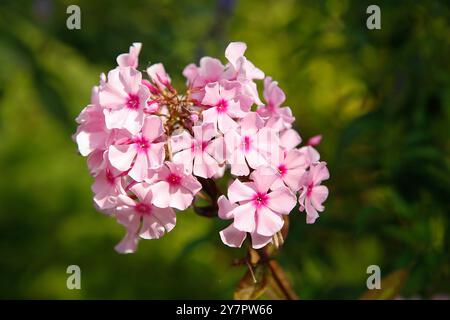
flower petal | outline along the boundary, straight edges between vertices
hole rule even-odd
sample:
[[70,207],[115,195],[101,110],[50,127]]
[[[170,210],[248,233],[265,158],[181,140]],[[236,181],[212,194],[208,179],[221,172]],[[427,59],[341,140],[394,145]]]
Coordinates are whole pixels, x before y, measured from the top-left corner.
[[246,232],[241,231],[237,229],[231,224],[220,232],[220,236],[223,243],[230,247],[241,247],[244,240],[245,240],[246,236]]
[[259,235],[266,236],[272,236],[282,228],[284,221],[282,217],[278,214],[266,207],[262,206],[262,207],[258,208],[257,215],[257,220],[256,231]]
[[125,171],[129,169],[137,153],[137,151],[134,145],[110,145],[108,153],[108,158],[112,166],[121,171]]
[[267,205],[270,209],[279,214],[289,214],[296,205],[297,200],[295,195],[286,187],[282,187],[275,190],[268,194],[268,201]]
[[237,179],[229,186],[228,191],[228,197],[231,202],[234,203],[247,200],[251,200],[256,193],[254,189],[243,183]]

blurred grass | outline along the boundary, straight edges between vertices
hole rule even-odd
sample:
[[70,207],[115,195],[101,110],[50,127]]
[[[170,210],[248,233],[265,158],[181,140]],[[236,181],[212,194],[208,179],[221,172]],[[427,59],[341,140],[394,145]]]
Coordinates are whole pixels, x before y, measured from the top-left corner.
[[[410,271],[400,295],[429,297],[439,293],[450,294],[449,233],[449,138],[450,72],[448,55],[450,51],[450,9],[446,1],[378,1],[382,11],[382,31],[368,31],[365,26],[367,1],[234,1],[230,0],[185,2],[172,0],[114,2],[102,1],[5,0],[0,5],[0,191],[0,298],[232,298],[235,284],[246,271],[244,267],[232,267],[231,260],[244,256],[244,251],[231,249],[221,244],[218,231],[228,223],[201,218],[188,211],[178,215],[177,227],[159,241],[142,241],[137,254],[125,256],[116,254],[113,248],[123,235],[122,227],[93,209],[89,177],[84,158],[78,155],[70,136],[75,130],[74,118],[89,100],[90,88],[97,83],[99,74],[113,67],[117,54],[124,52],[133,41],[142,41],[141,68],[148,62],[163,62],[178,87],[183,86],[182,67],[204,55],[222,57],[228,41],[246,41],[248,46],[247,56],[268,75],[279,81],[297,118],[297,125],[304,139],[319,133],[325,136],[320,148],[323,159],[329,163],[331,178],[327,183],[330,193],[325,212],[315,225],[306,225],[302,214],[292,212],[289,237],[279,259],[301,298],[358,298],[365,290],[367,265],[378,264],[385,275],[407,267]],[[79,4],[82,12],[82,30],[67,31],[65,9],[70,4]],[[82,291],[66,290],[66,267],[72,264],[80,265],[82,272]]]

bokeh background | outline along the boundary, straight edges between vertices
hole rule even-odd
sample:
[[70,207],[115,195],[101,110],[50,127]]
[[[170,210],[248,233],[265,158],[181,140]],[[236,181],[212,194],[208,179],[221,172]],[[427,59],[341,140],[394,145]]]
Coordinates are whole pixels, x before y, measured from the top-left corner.
[[[177,227],[159,241],[141,241],[137,254],[121,256],[112,249],[125,233],[119,224],[94,210],[85,159],[78,155],[70,136],[75,132],[75,117],[89,101],[91,87],[96,84],[100,73],[114,67],[116,55],[126,51],[133,41],[142,41],[141,69],[149,62],[163,62],[178,88],[185,84],[181,72],[185,65],[207,55],[224,59],[223,52],[229,41],[245,41],[248,45],[247,56],[268,75],[279,81],[297,118],[296,124],[304,140],[322,132],[324,142],[318,147],[331,172],[331,179],[326,183],[331,190],[325,211],[315,225],[306,225],[304,214],[292,212],[289,237],[278,258],[301,299],[357,299],[366,289],[366,266],[379,264],[383,276],[400,274],[406,280],[395,289],[401,297],[431,298],[438,294],[450,294],[449,214],[450,184],[449,166],[450,88],[450,7],[447,1],[376,1],[382,12],[382,30],[366,29],[366,7],[374,1],[223,0],[186,2],[175,0],[136,1],[40,0],[1,0],[0,8],[0,298],[90,298],[231,298],[236,284],[247,269],[230,265],[232,260],[242,258],[246,251],[223,246],[217,233],[228,223],[200,217],[189,211],[179,214]],[[72,264],[80,265],[82,272],[82,290],[66,289],[66,267]],[[81,30],[68,31],[66,9],[71,3],[81,6]]]

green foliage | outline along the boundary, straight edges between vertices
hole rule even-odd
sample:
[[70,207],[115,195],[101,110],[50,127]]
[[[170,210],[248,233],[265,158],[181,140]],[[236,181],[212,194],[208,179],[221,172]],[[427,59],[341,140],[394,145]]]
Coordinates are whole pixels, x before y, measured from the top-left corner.
[[[304,139],[321,132],[325,138],[319,148],[330,169],[330,196],[326,203],[326,210],[314,225],[306,225],[304,215],[296,212],[291,215],[289,236],[280,253],[279,261],[301,298],[358,298],[366,291],[367,265],[378,264],[383,276],[408,269],[401,279],[389,278],[396,295],[429,297],[439,293],[450,293],[449,215],[450,183],[449,135],[450,115],[450,7],[443,1],[378,1],[382,14],[382,30],[368,31],[365,26],[367,1],[299,1],[289,0],[255,1],[128,1],[76,1],[82,12],[82,30],[70,31],[66,28],[66,7],[71,1],[33,0],[4,0],[0,5],[0,192],[0,278],[0,298],[231,298],[236,285],[248,269],[244,266],[232,266],[232,261],[246,256],[245,250],[230,249],[222,245],[217,232],[228,223],[200,217],[189,211],[179,214],[176,228],[161,240],[141,242],[138,253],[127,256],[118,255],[113,248],[123,235],[123,229],[111,219],[95,211],[91,202],[90,179],[84,159],[77,154],[71,135],[75,130],[74,118],[89,101],[91,87],[97,83],[99,74],[113,67],[117,54],[125,52],[133,41],[142,41],[141,69],[149,62],[163,62],[178,86],[183,86],[182,67],[204,55],[223,57],[224,48],[229,41],[241,40],[248,43],[248,57],[268,75],[279,81],[297,118],[297,125]],[[72,264],[80,265],[82,272],[82,291],[66,289],[66,267]]]

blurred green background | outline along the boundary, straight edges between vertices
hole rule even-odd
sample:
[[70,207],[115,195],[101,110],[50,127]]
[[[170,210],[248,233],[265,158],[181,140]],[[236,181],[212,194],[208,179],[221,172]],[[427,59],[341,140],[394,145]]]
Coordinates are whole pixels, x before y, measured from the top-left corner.
[[[230,265],[232,260],[242,258],[246,251],[223,246],[217,232],[229,223],[202,218],[189,211],[179,214],[176,229],[158,241],[141,241],[138,252],[132,255],[118,255],[113,248],[125,232],[114,220],[95,211],[92,204],[91,183],[84,158],[79,155],[71,138],[76,126],[74,119],[89,101],[91,87],[97,83],[100,72],[114,68],[117,54],[127,51],[133,41],[142,41],[141,69],[149,62],[163,62],[178,88],[185,84],[181,73],[185,65],[204,55],[216,56],[224,61],[223,52],[229,41],[245,41],[248,45],[247,56],[268,75],[279,81],[297,118],[296,124],[304,140],[321,132],[325,138],[318,149],[329,166],[331,177],[326,183],[331,190],[325,211],[314,225],[306,225],[304,214],[292,212],[289,237],[278,258],[302,299],[357,299],[366,289],[366,266],[379,264],[383,276],[399,270],[408,270],[406,280],[398,294],[405,297],[429,298],[436,294],[450,294],[449,214],[450,184],[449,166],[450,86],[450,7],[447,1],[376,1],[381,8],[382,30],[366,29],[366,9],[373,1],[224,0],[187,2],[171,0],[139,1],[1,0],[0,7],[0,298],[232,298],[234,287],[247,269]],[[66,289],[66,267],[72,264],[80,265],[82,272],[82,290]],[[68,31],[66,9],[71,3],[81,6],[81,30]]]

